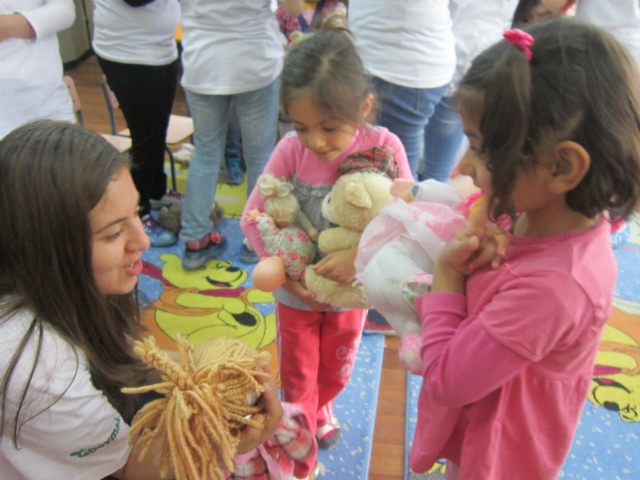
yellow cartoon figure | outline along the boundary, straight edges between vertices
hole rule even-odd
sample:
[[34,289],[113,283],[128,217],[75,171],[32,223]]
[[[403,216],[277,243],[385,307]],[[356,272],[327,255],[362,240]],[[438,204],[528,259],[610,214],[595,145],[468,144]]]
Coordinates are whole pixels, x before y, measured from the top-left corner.
[[604,331],[596,362],[589,398],[594,404],[619,413],[621,419],[626,422],[640,422],[640,319],[637,314],[640,310],[640,305],[632,302],[618,302],[619,308],[615,308]]
[[180,258],[173,254],[165,254],[160,257],[164,262],[161,270],[153,265],[146,263],[142,272],[161,281],[164,289],[159,298],[151,301],[155,311],[155,323],[166,335],[175,340],[178,332],[196,346],[210,338],[222,336],[244,340],[256,349],[264,348],[275,340],[275,314],[265,315],[255,307],[255,303],[264,303],[273,302],[273,297],[252,287],[248,288],[240,287],[248,278],[247,271],[233,266],[231,261],[210,260],[203,268],[189,271],[182,270]]

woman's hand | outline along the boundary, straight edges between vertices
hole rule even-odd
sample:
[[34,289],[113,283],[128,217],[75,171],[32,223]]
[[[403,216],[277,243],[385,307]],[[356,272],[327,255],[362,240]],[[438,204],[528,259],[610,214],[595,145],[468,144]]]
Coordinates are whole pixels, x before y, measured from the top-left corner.
[[357,272],[354,265],[355,259],[357,255],[357,246],[350,249],[331,253],[317,263],[313,268],[316,274],[323,277],[341,284],[350,285],[353,281]]
[[299,298],[307,304],[313,311],[321,312],[329,309],[331,305],[319,302],[316,299],[316,294],[305,288],[301,282],[294,280],[287,276],[287,280],[283,286],[286,290]]
[[[264,386],[265,390],[262,394],[264,398],[265,413],[254,415],[251,419],[261,423],[266,420],[263,430],[250,426],[248,426],[242,431],[240,441],[237,447],[237,454],[244,454],[256,448],[272,438],[283,416],[283,409],[277,394],[277,387],[273,376],[257,376],[256,380]],[[259,368],[267,373],[271,373],[268,364],[265,363]]]

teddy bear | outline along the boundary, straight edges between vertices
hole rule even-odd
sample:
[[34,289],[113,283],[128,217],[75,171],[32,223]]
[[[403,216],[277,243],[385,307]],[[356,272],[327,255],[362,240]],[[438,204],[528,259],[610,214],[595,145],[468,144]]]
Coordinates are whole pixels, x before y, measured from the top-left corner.
[[313,261],[316,254],[315,246],[313,242],[318,240],[318,231],[313,226],[307,216],[301,211],[296,197],[292,194],[293,186],[284,179],[281,180],[266,172],[259,177],[256,184],[259,192],[265,200],[263,214],[256,209],[251,211],[246,221],[257,222],[257,228],[265,245],[265,249],[270,256],[262,259],[254,268],[252,275],[252,279],[255,286],[262,291],[273,292],[279,288],[285,283],[287,275],[295,280],[299,280],[306,266]]
[[[343,174],[335,183],[330,192],[323,200],[322,209],[323,216],[338,226],[324,230],[319,236],[318,247],[325,254],[349,249],[357,245],[365,228],[379,213],[386,204],[393,200],[390,190],[392,182],[389,177],[379,172],[360,169],[352,173]],[[307,266],[302,279],[306,288],[316,294],[316,301],[346,308],[369,309],[371,305],[366,296],[362,285],[355,286],[340,284],[316,274],[312,266]]]
[[395,198],[384,207],[377,218],[370,223],[363,233],[355,263],[357,273],[356,278],[363,283],[364,291],[376,310],[387,320],[401,339],[398,351],[401,363],[412,373],[421,376],[423,367],[420,355],[421,340],[421,326],[414,304],[415,298],[429,291],[435,262],[444,247],[467,223],[466,216],[477,211],[481,198],[480,192],[470,195],[465,202],[456,187],[431,179],[418,183],[402,179],[395,179],[390,192]]
[[[162,207],[158,214],[157,221],[159,225],[177,236],[181,228],[182,200],[174,200],[170,206]],[[214,201],[209,217],[213,222],[215,224],[219,224],[223,217],[225,212],[224,208]]]

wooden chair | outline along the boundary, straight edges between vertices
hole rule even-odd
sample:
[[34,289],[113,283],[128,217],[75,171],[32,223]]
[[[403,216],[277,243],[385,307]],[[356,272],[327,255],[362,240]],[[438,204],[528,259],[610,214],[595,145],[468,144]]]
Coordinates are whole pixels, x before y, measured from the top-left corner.
[[[167,130],[166,141],[166,150],[170,159],[172,182],[173,189],[177,190],[175,167],[175,161],[173,152],[169,145],[177,145],[183,142],[192,136],[194,132],[193,119],[189,117],[171,114]],[[114,111],[119,108],[119,104],[115,95],[108,86],[105,75],[103,75],[100,82],[100,86],[108,109],[109,117],[112,133],[114,135],[130,138],[130,132],[128,128],[116,132],[115,117]]]
[[[62,81],[67,85],[72,102],[74,111],[79,124],[84,127],[84,122],[81,107],[81,103],[73,79],[69,76],[64,76]],[[131,139],[126,137],[101,133],[98,133],[120,152],[125,152],[131,148]]]

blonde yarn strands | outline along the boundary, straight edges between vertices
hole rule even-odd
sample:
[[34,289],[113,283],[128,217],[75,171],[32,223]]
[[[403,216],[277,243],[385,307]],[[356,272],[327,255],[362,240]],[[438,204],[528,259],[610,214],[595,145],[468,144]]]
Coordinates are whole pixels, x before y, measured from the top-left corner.
[[136,394],[154,390],[167,396],[146,404],[135,416],[130,429],[130,442],[141,461],[146,455],[153,442],[160,438],[161,448],[158,461],[161,474],[165,479],[172,471],[177,480],[225,480],[224,467],[234,472],[234,459],[242,428],[247,425],[262,429],[264,425],[254,421],[249,417],[263,410],[260,404],[253,406],[248,404],[247,395],[254,392],[258,397],[265,389],[254,377],[270,375],[258,369],[260,363],[269,361],[270,355],[265,352],[259,353],[243,341],[223,337],[214,339],[196,348],[178,335],[179,364],[160,349],[153,337],[135,343],[134,349],[147,364],[159,370],[162,374],[163,383],[135,388],[122,389],[126,393]]

